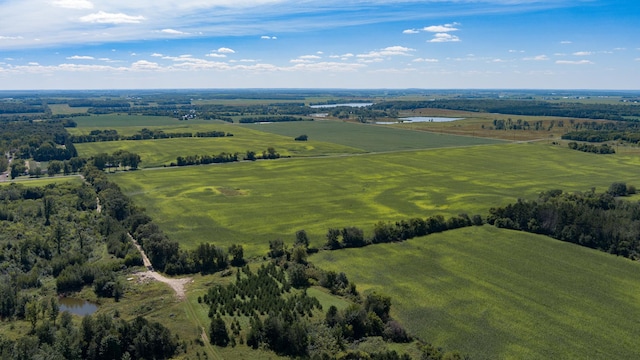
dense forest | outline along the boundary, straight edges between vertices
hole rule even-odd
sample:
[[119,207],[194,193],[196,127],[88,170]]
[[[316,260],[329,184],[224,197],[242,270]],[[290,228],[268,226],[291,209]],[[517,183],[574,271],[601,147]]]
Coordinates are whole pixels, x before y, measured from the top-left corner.
[[520,200],[503,208],[491,208],[487,222],[498,227],[518,230],[547,235],[559,240],[565,241],[596,249],[635,260],[640,259],[640,203],[621,200],[619,197],[635,193],[636,189],[623,183],[613,183],[606,193],[597,193],[593,191],[578,193],[565,193],[560,190],[554,190],[541,193],[537,200],[532,201]]

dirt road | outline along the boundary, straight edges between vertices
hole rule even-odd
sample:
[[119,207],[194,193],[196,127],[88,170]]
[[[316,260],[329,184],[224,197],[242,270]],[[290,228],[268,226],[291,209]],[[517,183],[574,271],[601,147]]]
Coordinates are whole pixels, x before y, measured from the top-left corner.
[[185,278],[168,278],[159,273],[155,272],[152,268],[151,262],[146,255],[144,251],[135,239],[129,234],[128,234],[133,243],[142,255],[143,261],[144,266],[150,270],[142,272],[136,274],[142,279],[140,280],[148,279],[152,279],[168,284],[176,293],[178,299],[183,300],[185,299],[185,292],[184,288],[185,284],[190,283],[193,279],[189,277]]

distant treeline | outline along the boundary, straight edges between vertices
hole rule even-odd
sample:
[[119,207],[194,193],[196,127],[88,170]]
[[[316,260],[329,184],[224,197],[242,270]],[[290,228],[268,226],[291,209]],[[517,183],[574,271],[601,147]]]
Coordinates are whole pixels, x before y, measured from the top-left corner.
[[615,154],[615,149],[607,144],[603,144],[599,146],[590,144],[579,143],[573,142],[569,142],[568,145],[569,148],[575,150],[599,154]]
[[71,107],[78,107],[101,108],[127,108],[131,106],[130,101],[120,100],[111,100],[89,99],[78,99],[74,100],[70,100],[66,103]]
[[536,201],[520,200],[505,207],[491,209],[487,222],[498,227],[525,231],[550,236],[556,239],[581,245],[636,260],[640,258],[640,229],[638,225],[640,210],[640,203],[620,200],[615,197],[635,193],[636,189],[623,183],[613,183],[605,193],[597,193],[593,191],[578,193],[565,193],[560,190],[553,190],[541,193]]
[[161,139],[191,137],[218,137],[233,136],[233,133],[226,133],[222,131],[213,131],[190,133],[192,132],[178,133],[166,133],[161,130],[152,130],[144,128],[136,134],[129,136],[120,135],[116,130],[92,130],[88,135],[72,135],[68,138],[74,143],[83,143],[109,141],[128,140],[138,140]]
[[413,101],[393,101],[383,102],[372,105],[373,109],[413,110],[423,108],[431,108],[477,112],[536,116],[553,116],[624,121],[626,117],[640,117],[640,105],[618,104],[591,104],[564,102],[554,102],[527,100],[472,99],[453,99],[451,100]]
[[0,114],[4,114],[37,113],[50,113],[50,109],[46,104],[39,101],[31,102],[24,102],[26,101],[18,102],[4,102],[0,101]]

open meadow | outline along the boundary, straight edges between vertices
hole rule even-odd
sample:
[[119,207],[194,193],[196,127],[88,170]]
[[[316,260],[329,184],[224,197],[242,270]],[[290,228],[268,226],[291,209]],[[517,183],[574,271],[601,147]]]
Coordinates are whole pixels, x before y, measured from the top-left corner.
[[486,215],[490,207],[503,206],[520,198],[533,198],[542,191],[561,189],[568,191],[585,191],[595,187],[602,192],[615,180],[639,185],[640,176],[636,170],[640,162],[640,158],[616,155],[608,156],[583,153],[558,146],[522,143],[514,144],[451,148],[354,156],[272,160],[118,173],[111,177],[136,204],[143,206],[171,237],[187,248],[194,248],[201,242],[211,242],[220,245],[243,244],[247,256],[262,256],[268,251],[268,241],[280,238],[291,244],[297,230],[306,229],[314,246],[323,246],[328,227],[358,226],[370,234],[375,223],[435,215],[454,216],[461,213]]
[[640,312],[640,263],[537,235],[485,226],[454,230],[393,244],[374,245],[363,248],[321,252],[311,257],[313,263],[328,270],[342,271],[363,290],[392,295],[392,311],[411,331],[427,341],[447,348],[458,349],[476,359],[632,359],[640,352],[640,345],[637,341]]
[[[350,123],[338,121],[318,121],[243,125],[231,124],[219,121],[186,121],[182,122],[169,118],[161,118],[155,123],[145,116],[112,115],[108,117],[102,116],[79,120],[78,128],[68,129],[73,135],[86,134],[95,129],[112,129],[123,135],[133,135],[145,127],[157,131],[168,133],[193,133],[211,131],[220,131],[233,134],[233,137],[205,138],[175,138],[169,139],[80,143],[75,145],[80,155],[88,157],[103,153],[112,153],[118,150],[124,150],[139,154],[142,160],[141,167],[158,167],[174,162],[178,156],[201,155],[212,155],[224,152],[230,153],[239,152],[242,156],[249,150],[259,153],[272,146],[283,156],[300,157],[405,150],[500,143],[497,140],[396,129],[380,126]],[[303,134],[308,135],[309,141],[295,141],[294,138]],[[129,119],[121,123],[119,119]],[[105,122],[111,126],[104,126]]]

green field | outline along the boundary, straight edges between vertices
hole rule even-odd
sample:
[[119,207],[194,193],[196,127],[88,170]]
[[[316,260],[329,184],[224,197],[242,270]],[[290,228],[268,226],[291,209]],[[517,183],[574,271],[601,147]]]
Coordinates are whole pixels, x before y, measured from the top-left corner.
[[[88,157],[101,153],[111,153],[121,149],[139,154],[142,159],[141,167],[154,167],[167,165],[179,156],[214,154],[225,152],[245,154],[248,149],[260,153],[269,147],[273,147],[283,156],[315,156],[422,149],[499,143],[495,140],[397,129],[387,127],[329,121],[299,122],[241,126],[217,121],[209,122],[178,122],[174,119],[172,123],[154,125],[153,130],[168,133],[179,133],[217,130],[232,133],[234,137],[216,138],[181,138],[152,140],[99,142],[75,144],[80,156]],[[122,116],[131,120],[126,127],[115,121],[109,129],[113,129],[124,135],[131,135],[142,129],[147,117]],[[84,125],[69,130],[74,134],[84,134],[101,127]],[[305,142],[295,141],[294,138],[302,134],[307,134],[311,139]]]
[[393,315],[401,320],[412,332],[436,345],[469,353],[473,359],[636,359],[640,351],[638,319],[640,315],[640,263],[537,235],[500,229],[486,225],[480,228],[466,228],[414,239],[402,243],[369,246],[365,248],[321,252],[310,259],[316,265],[329,270],[342,271],[363,290],[375,290],[393,297]]
[[[283,156],[302,157],[362,153],[362,150],[342,145],[318,141],[310,141],[304,142],[296,141],[292,138],[236,127],[228,129],[223,126],[210,127],[210,130],[231,131],[235,135],[231,137],[201,138],[181,138],[150,140],[98,142],[77,144],[76,148],[81,156],[90,157],[100,153],[112,153],[121,149],[140,154],[142,162],[140,167],[155,167],[167,165],[176,161],[177,156],[204,155],[216,155],[222,152],[232,153],[239,152],[241,160],[249,149],[259,154],[271,147]],[[197,130],[190,128],[195,134]]]
[[603,191],[615,180],[640,185],[640,175],[637,171],[640,159],[636,157],[594,155],[543,144],[509,144],[354,156],[299,159],[287,159],[119,173],[110,177],[138,204],[144,207],[169,235],[187,248],[193,248],[201,242],[212,242],[218,245],[243,244],[249,257],[267,253],[269,240],[280,238],[291,244],[296,230],[304,229],[309,233],[313,245],[322,246],[328,227],[360,226],[369,234],[376,222],[434,215],[452,216],[462,213],[486,215],[490,207],[506,205],[521,197],[533,198],[542,191],[561,189],[568,191],[585,191],[595,187]]
[[[161,116],[130,115],[122,113],[124,114],[115,114],[95,115],[76,117],[72,118],[77,124],[77,128],[113,129],[123,127],[148,127],[157,126],[176,125],[182,123],[176,118]],[[190,120],[190,123],[206,123],[206,120]],[[69,129],[72,134],[74,129]]]
[[321,121],[260,124],[242,125],[250,128],[291,137],[295,137],[304,134],[308,135],[310,140],[316,140],[330,142],[358,148],[370,152],[424,149],[459,146],[465,146],[500,143],[502,141],[483,138],[448,135],[394,128],[378,125],[364,124],[327,120],[319,120]]

